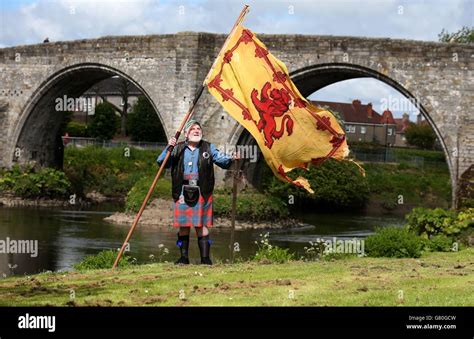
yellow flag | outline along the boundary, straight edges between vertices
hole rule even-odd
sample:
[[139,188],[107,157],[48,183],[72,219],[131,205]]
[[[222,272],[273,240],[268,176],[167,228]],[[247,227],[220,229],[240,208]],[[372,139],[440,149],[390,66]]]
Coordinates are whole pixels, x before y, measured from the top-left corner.
[[229,37],[226,44],[205,81],[209,91],[230,115],[248,130],[257,142],[269,166],[278,178],[292,183],[314,193],[307,179],[300,177],[294,180],[286,174],[294,168],[307,168],[309,164],[320,164],[329,158],[342,159],[346,158],[349,152],[344,132],[333,115],[329,112],[318,108],[308,102],[300,93],[290,78],[285,64],[273,56],[253,32],[238,24]]

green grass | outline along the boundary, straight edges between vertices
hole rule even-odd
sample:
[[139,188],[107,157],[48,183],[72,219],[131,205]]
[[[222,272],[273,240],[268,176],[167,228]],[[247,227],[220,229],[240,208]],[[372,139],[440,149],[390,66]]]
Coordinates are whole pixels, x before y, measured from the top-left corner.
[[[153,173],[155,174],[146,175],[139,179],[130,190],[127,195],[125,204],[125,208],[127,211],[136,213],[140,208],[147,193],[157,173]],[[171,200],[172,196],[171,192],[172,184],[170,178],[165,177],[161,177],[158,181],[148,202],[149,204],[154,198],[159,198]]]
[[[152,264],[114,270],[93,270],[84,272],[56,273],[45,273],[33,276],[7,278],[0,280],[0,306],[37,306],[42,305],[107,306],[138,305],[161,306],[187,305],[198,306],[224,305],[229,306],[284,306],[288,305],[341,306],[474,306],[474,247],[459,252],[441,253],[427,253],[417,259],[365,258],[350,257],[341,260],[308,262],[294,261],[283,264],[263,264],[248,262],[231,265],[220,264],[211,267],[195,266],[178,267],[171,264]],[[73,292],[76,298],[69,298]]]
[[429,207],[440,207],[445,208],[449,207],[451,196],[451,187],[449,173],[447,169],[438,166],[426,167],[423,170],[399,165],[366,163],[364,166],[371,194],[372,200],[397,202],[399,196],[403,196],[403,203],[413,205]]
[[446,157],[443,151],[426,150],[406,148],[399,148],[393,147],[393,151],[399,160],[405,160],[411,157],[420,157],[424,158],[424,161],[431,162],[435,162],[446,163]]

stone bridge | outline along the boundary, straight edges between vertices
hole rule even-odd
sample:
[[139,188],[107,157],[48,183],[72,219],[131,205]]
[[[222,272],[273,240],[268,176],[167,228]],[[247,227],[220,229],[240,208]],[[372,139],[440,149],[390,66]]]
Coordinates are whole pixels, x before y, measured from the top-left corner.
[[[173,135],[196,92],[211,66],[225,39],[226,35],[185,32],[167,35],[109,37],[89,40],[70,41],[4,48],[0,50],[0,167],[9,167],[16,163],[34,162],[37,166],[56,166],[62,161],[62,145],[58,132],[63,115],[55,110],[55,100],[59,97],[77,97],[97,82],[114,75],[119,75],[134,83],[152,103],[168,136]],[[303,95],[307,96],[323,87],[342,80],[365,77],[376,78],[393,87],[415,103],[436,133],[445,152],[450,171],[454,203],[459,179],[473,165],[474,157],[474,45],[454,44],[373,38],[291,35],[268,35],[260,34],[260,38],[275,55],[286,63],[293,79]],[[245,139],[245,132],[221,108],[206,90],[197,107],[196,114],[204,123],[205,137],[219,145],[235,145]]]

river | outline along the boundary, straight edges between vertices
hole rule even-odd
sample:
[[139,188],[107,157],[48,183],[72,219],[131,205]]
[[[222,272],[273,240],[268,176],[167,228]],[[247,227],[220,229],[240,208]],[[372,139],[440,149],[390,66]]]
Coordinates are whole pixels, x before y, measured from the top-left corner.
[[[0,277],[38,273],[44,271],[53,271],[70,270],[74,264],[80,262],[86,255],[95,254],[105,249],[115,249],[120,247],[131,225],[116,225],[104,222],[103,218],[117,211],[120,207],[103,203],[102,205],[82,210],[69,210],[62,208],[30,208],[20,207],[10,208],[4,207],[0,208],[0,241],[25,240],[35,241],[38,245],[37,257],[32,253],[0,253]],[[302,255],[304,246],[318,238],[362,238],[374,232],[374,227],[381,226],[403,225],[404,219],[399,216],[379,216],[340,214],[326,214],[304,213],[298,217],[310,226],[296,230],[270,230],[270,242],[279,246],[286,247]],[[176,244],[176,230],[169,228],[158,228],[139,225],[130,242],[130,255],[140,262],[157,261],[160,252],[159,245],[163,244],[171,253],[163,259],[174,260],[178,254]],[[212,243],[211,252],[215,262],[228,260],[229,253],[230,230],[214,228],[211,232]],[[234,236],[240,251],[236,253],[236,257],[247,258],[256,252],[255,242],[263,232],[262,230],[238,230]],[[197,263],[199,256],[196,238],[193,232],[191,237],[190,252],[191,262]],[[150,260],[150,254],[155,257]]]

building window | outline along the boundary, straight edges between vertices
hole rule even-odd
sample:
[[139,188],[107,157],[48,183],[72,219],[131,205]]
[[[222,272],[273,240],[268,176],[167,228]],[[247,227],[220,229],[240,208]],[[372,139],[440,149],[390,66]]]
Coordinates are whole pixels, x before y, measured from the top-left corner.
[[92,98],[89,98],[87,102],[87,112],[91,112],[93,110],[94,106],[93,101],[92,103]]
[[366,134],[366,127],[365,126],[361,126],[361,134]]
[[355,133],[356,129],[354,125],[346,125],[346,133]]

